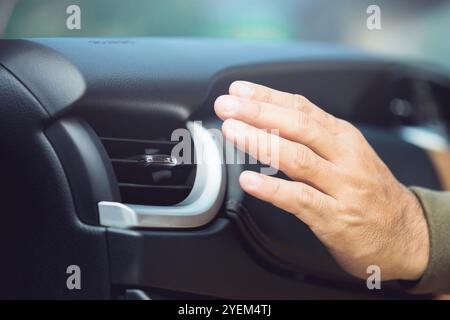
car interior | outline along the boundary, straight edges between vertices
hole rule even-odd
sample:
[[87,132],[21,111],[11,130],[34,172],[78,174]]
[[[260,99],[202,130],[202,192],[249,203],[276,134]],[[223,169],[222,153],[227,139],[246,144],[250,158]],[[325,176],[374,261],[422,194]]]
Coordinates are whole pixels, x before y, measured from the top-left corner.
[[[450,124],[450,75],[440,69],[330,44],[299,44],[192,38],[55,38],[0,39],[0,166],[2,216],[0,246],[3,258],[0,264],[0,298],[110,299],[393,299],[422,297],[409,295],[394,281],[385,284],[381,292],[367,290],[365,282],[344,272],[308,227],[280,209],[245,194],[237,181],[243,170],[259,170],[263,165],[259,163],[228,164],[221,161],[224,147],[217,142],[210,129],[220,129],[221,124],[212,107],[216,98],[226,93],[233,80],[245,80],[305,96],[328,112],[355,124],[402,184],[445,190],[450,188],[450,158],[445,150]],[[178,142],[173,139],[173,132],[181,128],[190,131],[194,154],[205,152],[212,161],[205,163],[178,163],[142,166],[142,157],[169,154]],[[79,265],[82,271],[82,290],[66,290],[67,269],[68,265]]]

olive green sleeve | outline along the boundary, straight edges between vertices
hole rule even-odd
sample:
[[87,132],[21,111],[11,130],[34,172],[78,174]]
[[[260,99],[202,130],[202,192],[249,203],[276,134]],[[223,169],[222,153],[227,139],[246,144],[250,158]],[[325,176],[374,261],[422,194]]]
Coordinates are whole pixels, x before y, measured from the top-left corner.
[[422,205],[427,220],[430,240],[430,256],[428,266],[422,278],[416,282],[409,284],[407,290],[413,293],[450,293],[450,192],[439,192],[417,187],[412,187],[411,189],[418,198]]

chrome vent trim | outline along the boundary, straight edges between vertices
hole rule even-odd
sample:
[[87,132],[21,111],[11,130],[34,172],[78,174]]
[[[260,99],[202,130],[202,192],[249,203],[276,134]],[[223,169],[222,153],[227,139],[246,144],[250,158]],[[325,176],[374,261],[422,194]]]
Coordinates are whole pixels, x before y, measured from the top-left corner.
[[[187,127],[191,133],[195,146],[196,159],[204,159],[197,166],[195,180],[193,187],[187,198],[178,204],[171,206],[153,206],[129,204],[103,201],[98,203],[100,224],[108,227],[131,228],[137,227],[142,228],[192,228],[204,225],[211,221],[217,214],[222,204],[225,191],[225,174],[220,149],[213,137],[208,131],[199,124],[194,122],[188,122]],[[206,153],[207,157],[203,157]]]

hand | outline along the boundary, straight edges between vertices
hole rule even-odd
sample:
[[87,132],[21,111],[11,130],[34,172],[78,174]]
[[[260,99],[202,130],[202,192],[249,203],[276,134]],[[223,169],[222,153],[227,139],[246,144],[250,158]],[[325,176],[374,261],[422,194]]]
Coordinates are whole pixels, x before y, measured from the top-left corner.
[[[222,128],[225,137],[240,148],[265,164],[276,166],[293,180],[289,181],[248,171],[241,173],[240,186],[251,195],[268,202],[294,215],[308,225],[344,270],[357,277],[365,279],[367,267],[374,264],[380,267],[383,281],[396,279],[413,280],[420,278],[428,265],[429,247],[428,228],[421,206],[416,197],[397,180],[371,147],[358,129],[349,123],[325,112],[302,96],[282,92],[248,82],[237,81],[230,86],[229,95],[218,97],[215,103],[215,110],[218,116],[225,121]],[[263,147],[270,144],[278,145],[277,155]],[[279,136],[268,133],[267,129],[279,129]]]

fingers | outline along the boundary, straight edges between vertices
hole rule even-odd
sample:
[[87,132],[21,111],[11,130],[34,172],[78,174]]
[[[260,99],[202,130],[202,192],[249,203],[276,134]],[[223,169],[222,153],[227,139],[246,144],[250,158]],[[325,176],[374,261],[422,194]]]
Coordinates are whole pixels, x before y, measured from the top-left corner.
[[283,92],[260,85],[244,81],[236,81],[231,84],[229,91],[230,95],[236,96],[272,104],[304,112],[308,114],[320,124],[324,127],[328,129],[333,133],[338,133],[340,128],[340,123],[338,119],[323,110],[312,103],[307,99],[300,95]]
[[226,138],[231,141],[241,150],[246,152],[263,163],[281,170],[292,179],[307,183],[332,196],[338,192],[339,186],[336,179],[329,179],[330,175],[339,176],[335,165],[323,159],[306,146],[290,141],[256,128],[234,119],[229,119],[224,122],[222,129]]
[[240,177],[240,185],[244,190],[255,197],[268,202],[288,212],[293,214],[310,226],[317,224],[317,220],[332,212],[336,206],[336,200],[322,193],[309,185],[299,182],[288,181],[274,177],[270,177],[249,171],[244,171]]
[[324,158],[329,160],[339,157],[346,149],[338,143],[334,135],[324,128],[308,114],[295,109],[285,108],[264,102],[229,96],[222,96],[217,99],[214,107],[216,112],[219,117],[225,120],[231,118],[241,120],[253,126],[263,129],[278,129],[281,136],[292,141],[306,145]]

